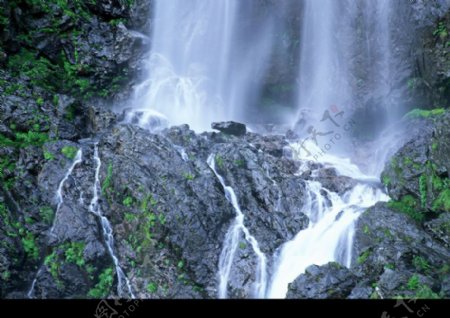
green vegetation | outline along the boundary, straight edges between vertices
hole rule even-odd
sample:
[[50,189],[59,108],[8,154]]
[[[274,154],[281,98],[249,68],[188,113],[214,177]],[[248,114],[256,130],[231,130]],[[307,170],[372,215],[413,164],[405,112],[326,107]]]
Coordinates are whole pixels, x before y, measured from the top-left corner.
[[234,163],[237,167],[242,168],[246,167],[245,166],[245,160],[239,159],[240,160],[235,160]]
[[195,179],[195,176],[189,173],[185,173],[184,172],[183,177],[186,179],[184,180],[191,181]]
[[75,264],[81,268],[84,267],[85,263],[84,257],[83,255],[85,247],[85,243],[83,242],[72,242],[70,243],[69,243],[64,246],[65,250],[65,258],[67,262]]
[[368,258],[370,256],[371,252],[370,250],[367,250],[363,252],[357,259],[357,263],[359,264],[363,264]]
[[415,90],[419,84],[420,80],[419,78],[412,78],[407,81],[407,86],[409,90]]
[[246,249],[247,248],[247,244],[244,242],[240,242],[239,244],[239,248],[242,249]]
[[36,261],[39,257],[39,251],[34,235],[30,232],[26,232],[24,236],[22,238],[22,243],[27,256]]
[[426,118],[430,118],[443,115],[445,113],[445,109],[443,108],[438,108],[440,109],[427,110],[419,109],[415,109],[406,114],[404,117],[409,119]]
[[223,169],[225,165],[224,164],[224,160],[221,155],[216,155],[215,160],[215,162],[217,166],[219,169]]
[[363,228],[363,233],[367,235],[370,234],[370,230],[368,225],[366,223]]
[[54,160],[55,158],[54,154],[46,150],[44,150],[44,159],[48,161]]
[[419,276],[415,273],[409,280],[407,284],[407,289],[411,291],[415,291],[415,293],[414,298],[421,299],[437,299],[441,298],[437,293],[433,292],[431,288],[429,286],[420,283]]
[[156,293],[158,289],[158,285],[156,283],[152,282],[150,282],[150,283],[146,285],[148,286],[146,288],[148,292],[152,294]]
[[127,196],[123,201],[122,204],[127,207],[129,208],[132,207],[133,203],[133,198],[131,196]]
[[72,146],[64,146],[61,151],[62,154],[67,158],[71,160],[73,160],[75,158],[78,151],[78,149],[76,147]]
[[384,267],[391,270],[395,270],[395,264],[389,263],[384,266]]
[[439,23],[436,29],[434,30],[433,35],[442,38],[446,38],[448,35],[448,31],[444,22],[439,22]]
[[6,189],[10,189],[14,185],[16,178],[12,176],[16,166],[14,162],[7,157],[0,157],[0,181]]
[[413,260],[413,264],[416,269],[420,271],[425,272],[431,269],[431,267],[425,258],[424,258],[420,256],[414,256]]
[[156,207],[157,202],[151,194],[145,196],[139,205],[140,213],[136,214],[131,213],[125,214],[125,218],[135,225],[135,230],[129,235],[127,241],[133,249],[138,255],[138,257],[142,256],[142,251],[154,245],[155,241],[153,238],[153,231],[158,221],[161,225],[166,223],[165,217],[161,212],[157,215],[154,211]]
[[110,190],[111,192],[112,188],[112,184],[113,170],[113,166],[110,162],[107,168],[107,174],[105,179],[102,185],[102,189],[101,187],[102,193],[103,195],[107,195]]
[[39,213],[41,218],[45,223],[49,225],[52,224],[54,217],[54,212],[52,208],[47,206],[43,207],[42,206],[39,210]]
[[390,185],[391,183],[392,182],[390,177],[386,175],[383,175],[382,178],[382,182],[386,187]]
[[421,197],[420,196],[422,210],[423,209],[425,209],[427,204],[427,179],[428,179],[426,174],[422,174],[419,178],[419,189]]
[[416,290],[419,286],[420,284],[418,275],[415,274],[408,280],[407,287],[410,290]]
[[106,268],[99,276],[99,280],[95,287],[88,292],[88,296],[90,297],[99,299],[104,298],[108,296],[113,285],[114,279],[114,272],[112,268]]
[[409,216],[413,219],[418,222],[422,222],[424,219],[424,214],[420,212],[419,211],[420,207],[418,203],[414,197],[410,195],[405,195],[407,196],[402,197],[400,201],[391,201],[387,203],[388,207],[399,212],[407,214]]
[[442,210],[448,212],[450,212],[450,189],[445,189],[445,190],[441,192],[437,199],[433,202],[433,210]]
[[35,236],[28,230],[24,226],[21,221],[18,221],[17,218],[12,216],[10,212],[5,205],[5,204],[0,202],[0,220],[3,224],[2,229],[3,227],[7,236],[13,238],[20,238],[20,241],[27,257],[33,261],[38,260],[39,256],[39,248],[37,244]]

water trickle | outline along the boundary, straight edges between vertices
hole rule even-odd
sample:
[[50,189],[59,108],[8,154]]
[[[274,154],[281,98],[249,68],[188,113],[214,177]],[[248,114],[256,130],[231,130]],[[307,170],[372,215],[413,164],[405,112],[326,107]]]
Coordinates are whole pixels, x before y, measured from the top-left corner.
[[60,209],[64,202],[63,193],[63,188],[65,183],[71,175],[74,169],[78,164],[82,162],[82,150],[80,149],[79,148],[72,164],[69,168],[64,177],[61,181],[57,189],[56,193],[57,207],[55,213],[55,215],[52,227],[50,229],[50,234],[53,234],[54,229],[57,223],[57,221],[59,214]]
[[226,235],[219,261],[219,298],[227,298],[227,289],[234,258],[238,247],[240,234],[243,233],[245,239],[251,246],[258,259],[258,265],[256,271],[256,280],[254,286],[254,293],[253,297],[258,298],[263,298],[265,295],[265,291],[267,283],[267,274],[266,270],[267,264],[266,258],[264,254],[260,249],[257,240],[250,233],[244,224],[244,215],[241,210],[235,193],[232,187],[226,186],[225,182],[222,176],[217,173],[215,166],[215,155],[211,154],[208,159],[207,162],[210,167],[220,182],[225,192],[225,195],[227,199],[232,205],[236,212],[236,217],[229,229]]
[[93,197],[90,203],[89,207],[89,211],[96,215],[100,220],[103,231],[103,235],[110,255],[113,260],[117,276],[117,292],[119,297],[124,298],[135,298],[135,295],[133,293],[130,282],[120,266],[119,260],[114,251],[114,240],[113,231],[111,225],[109,221],[103,214],[101,210],[100,206],[98,202],[99,198],[98,191],[101,187],[100,186],[100,181],[99,177],[101,165],[101,160],[99,156],[97,143],[94,147],[94,160],[96,164],[95,173],[95,179],[93,189]]
[[41,267],[37,272],[34,279],[33,280],[30,288],[28,292],[27,293],[27,297],[28,299],[32,299],[34,298],[35,286],[37,282],[37,278],[38,278],[42,271],[42,265]]

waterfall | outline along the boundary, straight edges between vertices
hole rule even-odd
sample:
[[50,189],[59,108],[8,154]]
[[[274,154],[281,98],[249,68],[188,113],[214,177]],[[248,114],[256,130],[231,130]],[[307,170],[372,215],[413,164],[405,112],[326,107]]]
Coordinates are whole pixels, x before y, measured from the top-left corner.
[[319,128],[329,128],[331,123],[322,121],[323,113],[332,107],[348,114],[358,109],[371,116],[379,116],[376,120],[367,119],[367,126],[382,127],[384,120],[384,113],[394,113],[393,108],[398,105],[400,98],[392,94],[397,69],[402,69],[400,58],[392,53],[390,22],[395,1],[387,0],[364,0],[360,1],[346,0],[305,0],[304,4],[299,70],[298,105],[297,114],[293,119],[293,124],[314,121]]
[[[380,188],[367,182],[375,178],[366,176],[354,165],[348,160],[330,155],[322,159],[322,163],[326,166],[334,162],[335,169],[341,174],[360,180],[359,184],[341,196],[326,189],[318,181],[306,181],[307,200],[301,211],[310,218],[310,223],[307,229],[301,231],[290,241],[284,244],[276,260],[272,278],[267,293],[268,298],[284,298],[288,290],[288,284],[294,281],[298,276],[302,274],[309,265],[323,265],[332,261],[338,262],[348,267],[351,265],[351,253],[353,244],[354,226],[356,220],[365,210],[380,201],[389,201],[387,197]],[[299,151],[297,159],[305,161],[305,152]]]
[[100,220],[106,245],[110,255],[113,260],[117,276],[117,292],[119,297],[124,298],[135,298],[135,295],[133,293],[130,282],[120,266],[119,260],[114,251],[114,239],[112,227],[108,219],[104,216],[102,212],[98,201],[99,199],[98,191],[101,187],[100,186],[100,181],[99,177],[101,165],[101,160],[99,156],[97,143],[94,147],[94,160],[96,164],[95,173],[95,179],[93,187],[93,196],[89,206],[89,211],[96,215]]
[[195,130],[209,130],[211,122],[223,120],[243,120],[243,111],[258,95],[271,49],[272,35],[275,23],[270,19],[262,24],[254,22],[259,3],[255,1],[225,0],[155,0],[154,9],[152,47],[147,63],[148,72],[144,81],[135,88],[133,110],[127,114],[126,121],[136,123],[155,132],[168,125],[188,124]]
[[54,229],[56,225],[59,212],[61,207],[64,202],[63,195],[63,188],[65,183],[68,179],[77,165],[82,162],[82,150],[80,149],[79,148],[72,164],[61,181],[57,189],[56,194],[57,206],[54,219],[53,224],[50,230],[50,233],[53,234]]
[[258,259],[258,266],[256,270],[256,279],[254,287],[254,298],[263,298],[265,295],[265,291],[267,283],[266,262],[266,258],[264,254],[260,249],[257,241],[250,233],[244,224],[244,215],[241,210],[235,193],[232,187],[226,185],[222,176],[217,173],[215,166],[215,155],[210,155],[207,161],[208,164],[220,182],[225,192],[226,198],[232,205],[236,212],[236,217],[229,229],[226,235],[219,261],[219,298],[226,298],[229,278],[231,271],[235,254],[238,247],[240,234],[243,233],[245,239],[251,246]]

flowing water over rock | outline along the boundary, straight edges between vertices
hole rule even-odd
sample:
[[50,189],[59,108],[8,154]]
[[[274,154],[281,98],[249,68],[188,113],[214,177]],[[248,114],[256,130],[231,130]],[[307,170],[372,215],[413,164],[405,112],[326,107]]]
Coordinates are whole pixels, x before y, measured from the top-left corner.
[[227,294],[228,282],[233,263],[233,259],[238,248],[240,236],[242,232],[246,241],[251,244],[253,251],[256,255],[257,258],[256,279],[254,286],[254,293],[253,297],[258,298],[263,298],[265,294],[265,290],[267,283],[267,269],[266,258],[264,254],[260,249],[258,243],[255,238],[244,225],[244,215],[239,206],[238,200],[232,187],[226,186],[226,185],[222,177],[217,172],[215,166],[215,155],[210,155],[207,161],[208,164],[220,182],[224,189],[226,198],[232,205],[236,212],[236,216],[235,220],[228,231],[225,239],[219,261],[219,298],[226,298]]
[[123,271],[120,265],[119,260],[115,253],[114,248],[114,240],[113,231],[111,225],[109,221],[103,214],[101,210],[100,206],[98,202],[99,198],[98,191],[101,187],[100,186],[100,181],[99,177],[101,165],[101,160],[99,156],[97,143],[95,144],[94,155],[94,161],[96,162],[95,173],[95,181],[93,187],[93,196],[89,206],[89,211],[96,215],[100,220],[103,231],[103,236],[109,252],[111,257],[113,260],[117,276],[117,293],[119,297],[124,298],[135,298],[129,280]]
[[66,174],[60,183],[56,192],[57,206],[53,223],[53,225],[50,230],[50,234],[53,234],[54,229],[57,221],[58,219],[58,213],[61,207],[64,202],[63,195],[63,188],[65,183],[72,173],[75,167],[82,162],[82,151],[83,150],[79,149],[76,154],[75,158],[72,164],[68,170]]

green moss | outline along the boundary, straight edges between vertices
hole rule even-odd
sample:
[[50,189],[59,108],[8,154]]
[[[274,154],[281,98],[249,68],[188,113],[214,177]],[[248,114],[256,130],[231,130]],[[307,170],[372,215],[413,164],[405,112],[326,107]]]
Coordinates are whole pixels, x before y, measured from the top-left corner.
[[392,182],[390,177],[386,175],[383,175],[382,178],[382,183],[386,186],[392,185],[391,184]]
[[46,257],[44,261],[44,263],[49,269],[49,271],[54,279],[54,280],[58,281],[59,279],[60,263],[59,263],[57,255],[55,251],[54,251]]
[[85,263],[84,257],[85,243],[83,242],[73,242],[69,243],[64,246],[65,250],[65,258],[68,263],[73,263],[80,267],[80,268],[84,267]]
[[413,264],[415,268],[419,271],[425,272],[431,269],[431,267],[425,258],[424,258],[420,256],[414,256],[413,260]]
[[107,174],[105,179],[102,185],[102,194],[107,194],[107,191],[112,189],[112,184],[113,170],[113,166],[110,162],[107,168]]
[[437,299],[442,298],[436,293],[434,293],[430,287],[424,284],[420,284],[419,276],[415,273],[408,281],[407,285],[407,289],[411,291],[415,291],[415,295],[414,298],[419,299]]
[[239,248],[242,249],[246,249],[247,248],[247,244],[244,242],[240,242],[239,244]]
[[422,285],[417,288],[417,290],[415,296],[416,299],[438,299],[442,298],[437,293],[433,292],[431,288],[429,286],[425,285]]
[[424,118],[429,118],[443,115],[445,113],[445,109],[443,108],[438,108],[440,109],[427,110],[419,109],[415,109],[411,111],[405,115],[405,118],[411,119]]
[[223,160],[222,156],[218,155],[216,155],[215,160],[215,162],[218,168],[219,167],[221,169],[223,169],[225,165],[224,164],[224,158]]
[[39,257],[39,251],[34,235],[30,232],[26,232],[22,240],[23,247],[28,257],[29,257],[33,260],[37,260]]
[[426,174],[422,174],[419,178],[419,186],[421,205],[422,208],[425,209],[427,204],[427,179],[428,179]]
[[64,146],[61,151],[62,154],[67,158],[71,160],[73,160],[75,158],[78,151],[78,149],[76,147],[72,146]]
[[395,270],[395,264],[389,263],[384,266],[384,267],[391,270]]
[[146,288],[148,292],[152,294],[156,293],[158,289],[158,285],[155,282],[151,282],[147,284]]
[[114,277],[114,273],[112,268],[106,268],[99,276],[99,280],[95,287],[88,292],[88,296],[94,298],[100,299],[101,298],[106,298],[110,293],[111,289],[113,285]]
[[407,287],[410,290],[415,290],[419,288],[420,283],[418,275],[415,274],[408,280]]
[[442,210],[448,212],[450,212],[450,189],[446,189],[440,193],[438,197],[433,203],[433,210],[438,211]]
[[48,161],[54,160],[55,158],[54,154],[46,150],[45,150],[43,154],[44,154],[44,159]]
[[184,180],[191,181],[195,179],[195,176],[189,173],[185,173],[184,172],[183,177],[186,179]]
[[363,233],[367,235],[370,234],[370,230],[368,225],[366,223],[363,228]]
[[239,159],[240,160],[235,160],[234,163],[237,167],[242,168],[246,167],[245,166],[245,160]]
[[435,141],[433,142],[431,147],[433,151],[436,151],[438,148],[438,143]]
[[357,259],[357,263],[359,264],[362,264],[367,260],[371,253],[371,251],[369,250],[364,251]]
[[404,213],[411,217],[413,219],[418,222],[422,222],[424,219],[424,214],[419,211],[420,207],[418,203],[414,197],[410,195],[405,195],[407,196],[402,197],[400,201],[391,201],[387,203],[387,206],[392,209],[399,212]]
[[48,206],[44,206],[39,209],[39,213],[41,218],[45,223],[49,225],[52,224],[54,217],[54,212],[52,208]]
[[122,204],[127,207],[129,208],[133,206],[133,201],[134,201],[132,197],[131,196],[127,196],[123,201]]
[[2,280],[6,282],[7,281],[9,280],[11,276],[11,271],[10,273],[7,269],[6,271],[2,272],[1,277]]

